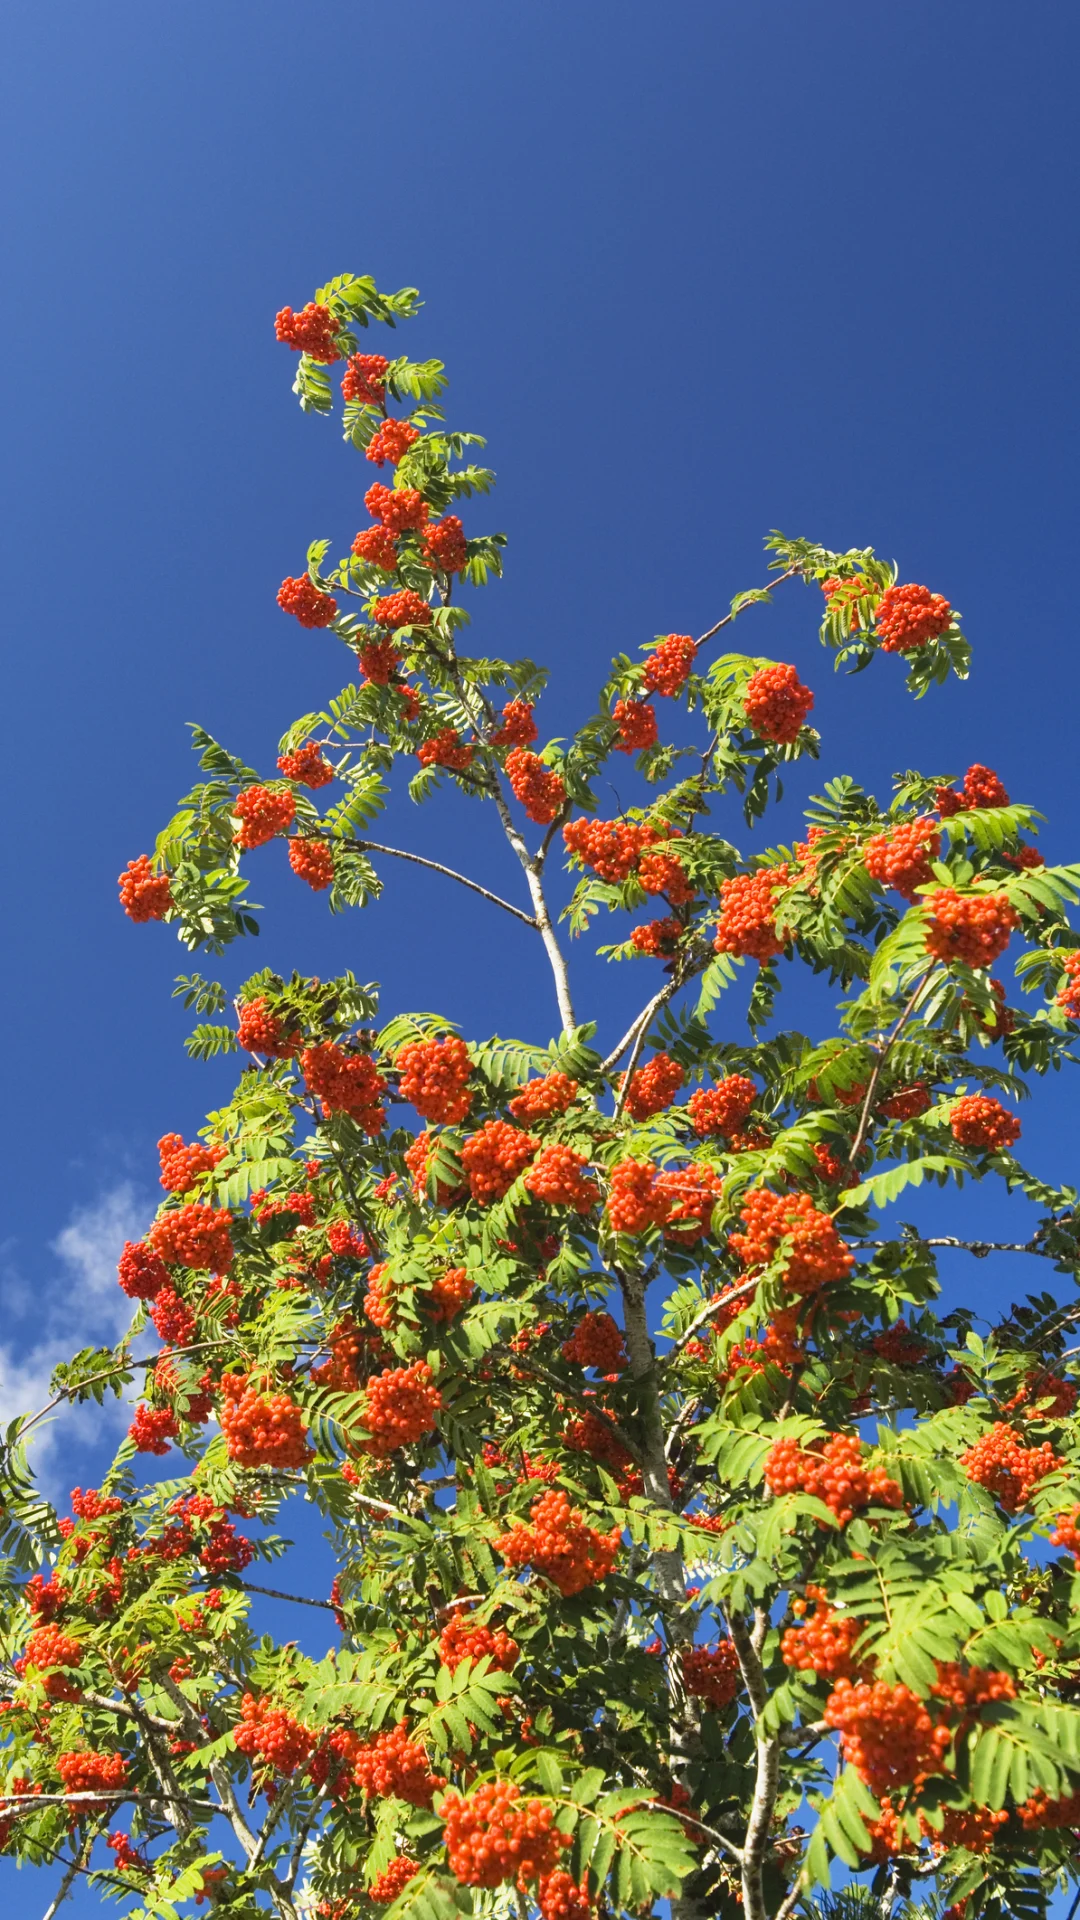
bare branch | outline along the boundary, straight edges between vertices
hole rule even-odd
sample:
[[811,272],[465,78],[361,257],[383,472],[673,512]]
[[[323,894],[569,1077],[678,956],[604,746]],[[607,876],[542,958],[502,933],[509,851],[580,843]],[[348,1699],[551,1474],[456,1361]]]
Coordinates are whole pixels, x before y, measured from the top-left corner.
[[[746,610],[745,606],[741,608],[732,610],[698,638],[696,643],[699,648],[735,619],[740,611]],[[787,580],[801,575],[801,567],[795,566],[778,575],[766,583],[766,590],[770,591]],[[749,601],[746,605],[759,604]]]
[[420,865],[454,880],[498,906],[534,930],[539,931],[538,920],[502,898],[479,883],[441,863],[407,850],[397,849],[370,840],[346,840],[346,845],[357,851],[389,855]]
[[902,1011],[877,1056],[865,1096],[856,1133],[848,1158],[848,1165],[855,1166],[869,1126],[877,1084],[890,1052],[907,1022],[914,1013],[924,989],[935,969],[936,962],[932,961],[918,982],[915,989]]
[[235,1583],[245,1591],[258,1593],[279,1600],[305,1605],[309,1607],[336,1612],[334,1604],[329,1601],[309,1598],[265,1587],[251,1581],[239,1580]]

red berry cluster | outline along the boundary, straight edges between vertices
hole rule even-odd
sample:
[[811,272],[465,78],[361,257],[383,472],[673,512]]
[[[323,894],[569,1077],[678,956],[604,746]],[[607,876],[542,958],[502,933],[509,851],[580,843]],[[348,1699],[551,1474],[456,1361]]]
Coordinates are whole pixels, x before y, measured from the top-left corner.
[[1016,1699],[1016,1688],[1012,1677],[1004,1671],[961,1666],[958,1662],[936,1661],[936,1679],[930,1689],[932,1695],[953,1708],[966,1721],[980,1706],[999,1701]]
[[574,1881],[572,1874],[561,1868],[540,1877],[537,1895],[537,1905],[541,1920],[591,1920],[597,1910],[589,1894],[587,1874],[579,1883]]
[[190,1190],[201,1175],[212,1170],[225,1155],[226,1149],[221,1143],[208,1148],[196,1143],[186,1146],[179,1134],[168,1134],[159,1139],[160,1183],[167,1192],[181,1194]]
[[355,1756],[353,1779],[367,1797],[395,1797],[419,1808],[430,1808],[435,1794],[446,1782],[431,1771],[427,1755],[422,1745],[409,1739],[407,1722],[403,1719],[392,1729],[381,1733],[372,1741],[360,1747]]
[[908,584],[889,587],[882,596],[877,609],[877,629],[883,652],[902,653],[921,647],[948,631],[954,621],[951,606],[943,596],[931,593],[924,585]]
[[306,1765],[314,1745],[314,1737],[285,1710],[267,1699],[244,1694],[241,1705],[241,1714],[234,1733],[235,1745],[239,1751],[264,1762],[282,1776],[290,1776]]
[[404,627],[428,627],[432,621],[432,610],[428,602],[412,589],[403,589],[395,593],[375,599],[371,609],[371,616],[376,624],[394,630]]
[[1075,949],[1060,954],[1065,980],[1056,997],[1056,1003],[1070,1019],[1080,1020],[1080,949]]
[[460,1159],[467,1175],[472,1196],[483,1205],[502,1198],[535,1154],[540,1143],[536,1137],[500,1120],[491,1120],[463,1142]]
[[896,1787],[911,1785],[940,1770],[954,1738],[949,1727],[933,1717],[926,1704],[905,1685],[838,1679],[830,1695],[823,1715],[827,1725],[840,1731],[842,1753],[879,1799]]
[[[83,1649],[79,1641],[55,1625],[46,1624],[35,1629],[28,1638],[24,1653],[24,1664],[43,1672],[49,1669],[78,1668],[82,1663]],[[46,1684],[46,1690],[56,1695],[62,1690]]]
[[896,1510],[904,1506],[902,1490],[880,1466],[866,1467],[863,1457],[863,1444],[856,1435],[838,1434],[813,1450],[804,1451],[796,1440],[787,1438],[776,1441],[765,1461],[765,1480],[771,1492],[777,1495],[798,1492],[813,1494],[832,1510],[840,1527],[846,1526],[858,1511],[874,1504]]
[[420,437],[420,432],[411,422],[394,418],[388,418],[382,422],[372,438],[366,450],[366,459],[381,468],[387,461],[396,466],[410,448]]
[[678,856],[666,848],[653,848],[643,853],[638,866],[638,878],[643,891],[649,895],[662,895],[674,906],[685,905],[695,898],[695,889],[687,877]]
[[450,726],[439,730],[433,737],[423,742],[417,749],[417,758],[422,766],[440,766],[456,772],[464,771],[472,762],[475,751],[475,743],[463,741],[457,731]]
[[125,1788],[128,1778],[127,1763],[122,1754],[90,1751],[79,1751],[57,1755],[56,1770],[68,1793],[106,1792]]
[[968,809],[1003,807],[1009,805],[1009,795],[996,772],[976,762],[967,770],[959,792],[946,788],[938,788],[935,795],[940,816],[946,818]]
[[743,710],[747,722],[760,737],[778,744],[791,744],[796,741],[806,718],[814,704],[814,694],[800,681],[794,665],[776,664],[758,670],[750,678],[744,691]]
[[399,669],[402,657],[399,651],[389,639],[367,641],[359,650],[358,662],[361,673],[372,685],[385,686],[389,684]]
[[685,930],[683,924],[675,917],[666,917],[634,928],[631,933],[631,943],[636,951],[651,957],[664,958],[672,957]]
[[1030,1504],[1030,1496],[1040,1480],[1063,1464],[1048,1441],[1035,1448],[1025,1447],[1020,1437],[1006,1422],[996,1422],[983,1436],[961,1455],[960,1464],[970,1481],[983,1487],[1010,1516]]
[[879,1112],[885,1118],[897,1121],[904,1121],[918,1117],[930,1108],[932,1100],[929,1090],[923,1082],[916,1082],[909,1086],[897,1089],[880,1103]]
[[249,1375],[225,1373],[220,1382],[223,1399],[220,1421],[229,1459],[243,1467],[302,1468],[310,1458],[302,1412],[296,1403],[283,1394],[266,1396],[258,1392]]
[[137,1408],[134,1419],[128,1431],[128,1436],[137,1451],[162,1456],[168,1453],[172,1441],[179,1436],[179,1427],[175,1415],[170,1408],[153,1409],[141,1403]]
[[534,1197],[547,1204],[571,1207],[580,1214],[585,1214],[600,1201],[600,1189],[593,1179],[586,1177],[587,1158],[565,1144],[552,1144],[542,1148],[525,1175],[525,1186]]
[[616,750],[630,754],[648,749],[657,742],[658,735],[656,712],[649,702],[630,699],[620,699],[615,702],[612,716],[618,730],[618,737],[615,742]]
[[622,1331],[606,1311],[588,1311],[579,1322],[571,1335],[560,1347],[564,1358],[585,1368],[593,1368],[601,1374],[607,1376],[621,1372],[628,1363],[628,1356]]
[[957,1142],[981,1152],[994,1153],[1006,1151],[1020,1137],[1021,1122],[995,1099],[982,1095],[967,1095],[954,1104],[950,1118],[951,1131]]
[[529,1884],[554,1872],[561,1852],[572,1843],[554,1824],[554,1808],[538,1799],[522,1800],[518,1787],[506,1779],[480,1784],[467,1798],[451,1788],[441,1804],[450,1873],[462,1884],[492,1888],[512,1879],[522,1892]]
[[367,1287],[363,1303],[365,1315],[379,1330],[387,1330],[394,1322],[397,1310],[395,1282],[385,1262],[380,1262],[373,1266],[368,1276]]
[[194,1271],[209,1271],[220,1275],[229,1272],[233,1259],[231,1236],[232,1215],[226,1210],[218,1210],[200,1203],[191,1203],[162,1215],[150,1229],[148,1239],[155,1250],[165,1261],[186,1266]]
[[351,551],[355,556],[388,573],[395,572],[397,565],[397,550],[393,535],[385,526],[377,525],[359,531],[353,539]]
[[285,1021],[269,1011],[265,998],[259,997],[244,1004],[240,1010],[237,1038],[241,1049],[266,1058],[289,1058],[296,1052],[300,1044],[299,1037],[287,1029]]
[[666,697],[674,697],[681,691],[692,669],[696,653],[696,643],[691,636],[671,634],[665,637],[648,658],[643,672],[643,684],[646,691]]
[[512,1671],[520,1657],[520,1647],[504,1629],[474,1623],[467,1612],[458,1611],[451,1615],[442,1631],[437,1644],[441,1663],[453,1672],[464,1659],[477,1661],[485,1657],[489,1659],[492,1667],[508,1673]]
[[657,1189],[655,1164],[649,1161],[643,1162],[627,1159],[617,1163],[610,1171],[607,1211],[613,1232],[635,1236],[665,1223],[670,1206],[665,1195]]
[[853,1649],[863,1629],[863,1623],[849,1614],[831,1609],[822,1588],[812,1586],[807,1589],[808,1598],[814,1602],[812,1614],[805,1615],[805,1601],[795,1601],[793,1611],[804,1616],[800,1626],[786,1629],[781,1638],[781,1655],[785,1664],[799,1671],[808,1671],[823,1679],[858,1678],[858,1664],[854,1658]]
[[714,1206],[722,1191],[722,1183],[715,1170],[706,1165],[692,1163],[680,1169],[667,1169],[656,1177],[655,1189],[657,1198],[664,1208],[663,1222],[667,1236],[678,1244],[691,1244],[710,1229]]
[[457,1316],[471,1300],[475,1291],[475,1284],[465,1268],[457,1267],[449,1269],[433,1282],[426,1296],[425,1305],[432,1318],[438,1322],[448,1322]]
[[517,1119],[528,1124],[566,1112],[578,1094],[578,1083],[566,1074],[556,1070],[541,1078],[527,1083],[508,1103],[510,1113]]
[[114,1871],[134,1870],[144,1872],[150,1872],[148,1860],[132,1847],[129,1835],[119,1831],[107,1836],[106,1844],[114,1855]]
[[442,1408],[441,1394],[433,1382],[432,1370],[425,1360],[405,1368],[389,1369],[373,1377],[367,1385],[364,1424],[370,1437],[364,1443],[364,1452],[383,1458],[401,1447],[414,1444],[435,1429],[437,1412]]
[[385,376],[389,363],[385,356],[378,354],[364,354],[356,353],[349,356],[342,380],[342,397],[347,402],[358,402],[369,405],[381,405],[385,394]]
[[798,1294],[813,1294],[828,1284],[844,1280],[854,1264],[854,1257],[840,1237],[831,1218],[816,1209],[807,1194],[778,1195],[762,1187],[748,1193],[740,1214],[747,1232],[730,1235],[730,1245],[748,1271],[766,1267],[778,1256],[782,1241],[790,1241],[784,1277],[785,1286]]
[[926,936],[926,949],[946,964],[958,960],[974,968],[986,969],[1005,951],[1012,933],[1021,922],[1005,894],[961,895],[953,888],[940,888],[929,897],[930,913]]
[[151,1305],[150,1314],[154,1327],[163,1341],[170,1346],[186,1346],[193,1341],[196,1330],[195,1316],[171,1286],[164,1286]]
[[529,1525],[517,1520],[510,1531],[493,1542],[496,1550],[511,1567],[532,1566],[535,1571],[550,1579],[565,1598],[605,1579],[612,1569],[619,1550],[621,1532],[617,1525],[607,1536],[599,1533],[573,1508],[564,1492],[552,1490],[540,1497],[532,1506]]
[[465,567],[468,558],[466,538],[460,518],[448,514],[440,521],[430,526],[426,533],[423,546],[423,558],[434,568],[448,575],[458,573]]
[[1052,1798],[1041,1788],[1037,1788],[1017,1810],[1018,1816],[1024,1828],[1029,1831],[1044,1830],[1080,1830],[1080,1791],[1060,1798]]
[[286,577],[278,591],[277,601],[282,610],[294,616],[302,626],[309,629],[324,628],[330,625],[338,613],[337,603],[332,596],[321,591],[315,585],[308,574],[297,577]]
[[473,1067],[466,1045],[458,1036],[450,1035],[408,1043],[396,1056],[395,1065],[400,1075],[399,1090],[402,1099],[412,1104],[424,1119],[437,1124],[453,1124],[464,1118],[472,1101],[466,1087]]
[[284,777],[314,790],[328,784],[334,777],[334,767],[323,757],[320,747],[313,741],[308,741],[298,747],[293,753],[278,757],[277,767]]
[[168,874],[154,874],[149,856],[142,855],[129,863],[118,879],[120,902],[127,916],[137,923],[163,919],[174,903]]
[[634,872],[644,851],[665,838],[664,834],[648,824],[623,820],[605,821],[579,819],[568,823],[562,829],[564,842],[570,855],[608,884],[618,884]]
[[548,825],[554,820],[566,800],[566,789],[559,774],[546,767],[539,756],[522,747],[515,746],[506,756],[505,769],[513,795],[523,807],[529,819],[537,824]]
[[340,325],[331,309],[321,304],[310,302],[297,314],[288,306],[278,312],[274,321],[277,341],[289,345],[292,350],[305,353],[310,359],[326,364],[331,364],[343,358],[335,340]]
[[625,1099],[625,1110],[634,1120],[644,1120],[670,1107],[685,1078],[683,1067],[668,1054],[661,1052],[656,1054],[642,1067],[631,1073]]
[[906,900],[913,903],[918,888],[933,881],[932,862],[940,855],[941,837],[938,822],[923,818],[899,826],[868,841],[863,849],[863,861],[869,875],[882,886],[894,888]]
[[279,833],[285,833],[295,817],[295,797],[289,789],[273,790],[260,785],[254,785],[242,791],[234,802],[233,813],[241,822],[241,827],[234,837],[241,849],[249,850],[264,844]]
[[333,880],[335,869],[333,853],[330,844],[321,838],[295,835],[290,838],[288,844],[288,856],[291,870],[316,891],[329,887]]
[[151,1301],[168,1281],[168,1273],[159,1253],[144,1241],[137,1243],[125,1242],[118,1265],[118,1277],[121,1288],[129,1297]]
[[716,1711],[724,1711],[737,1698],[742,1686],[742,1675],[735,1649],[730,1640],[722,1640],[716,1648],[695,1647],[684,1650],[681,1656],[681,1667],[687,1694],[703,1700]]
[[391,1905],[420,1870],[418,1863],[400,1854],[381,1872],[374,1877],[366,1889],[367,1896],[372,1903],[380,1905]]
[[388,488],[381,483],[373,483],[364,495],[364,503],[371,516],[393,535],[409,531],[419,531],[426,526],[430,512],[430,507],[418,489],[410,487]]
[[776,893],[788,886],[791,877],[789,866],[785,863],[749,874],[737,875],[721,884],[721,911],[714,941],[715,951],[754,958],[762,965],[782,953],[789,935],[776,924]]
[[741,1133],[758,1096],[757,1088],[747,1076],[735,1074],[725,1077],[712,1088],[696,1090],[689,1098],[687,1109],[695,1133],[701,1138],[717,1134],[729,1137]]
[[874,1336],[871,1344],[875,1353],[891,1364],[906,1366],[917,1365],[925,1359],[928,1350],[924,1342],[908,1328],[904,1320],[900,1318],[889,1328]]
[[513,699],[504,705],[502,712],[502,723],[490,736],[492,747],[528,747],[537,739],[538,731],[533,716],[533,705],[520,699]]
[[386,1083],[369,1054],[348,1053],[335,1043],[327,1042],[305,1049],[300,1056],[300,1065],[308,1088],[321,1100],[324,1115],[339,1112],[348,1113],[366,1133],[373,1136],[380,1131],[385,1121],[385,1109],[379,1104],[386,1090]]

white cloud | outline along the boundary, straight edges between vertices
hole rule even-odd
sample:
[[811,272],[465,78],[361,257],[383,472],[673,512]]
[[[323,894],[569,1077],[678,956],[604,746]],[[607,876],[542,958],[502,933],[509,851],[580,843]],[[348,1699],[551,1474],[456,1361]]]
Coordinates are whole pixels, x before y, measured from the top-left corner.
[[[95,1204],[78,1209],[48,1249],[60,1260],[58,1270],[31,1283],[11,1266],[11,1247],[4,1248],[4,1294],[8,1317],[23,1321],[27,1337],[0,1343],[0,1425],[45,1405],[49,1398],[49,1379],[57,1363],[85,1346],[114,1344],[129,1323],[133,1304],[117,1285],[117,1262],[125,1240],[140,1238],[153,1206],[127,1182],[103,1194]],[[107,1437],[112,1444],[129,1418],[121,1403],[108,1399],[103,1410],[96,1406],[61,1408],[37,1429],[31,1443],[33,1464],[46,1492],[64,1488],[79,1475],[70,1458],[71,1452]]]

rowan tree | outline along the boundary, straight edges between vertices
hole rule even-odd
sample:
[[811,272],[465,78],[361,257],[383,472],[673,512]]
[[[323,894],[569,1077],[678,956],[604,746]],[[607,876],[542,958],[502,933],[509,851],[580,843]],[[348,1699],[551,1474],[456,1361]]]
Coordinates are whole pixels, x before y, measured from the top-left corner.
[[[616,659],[592,709],[569,739],[542,743],[540,666],[469,654],[464,594],[500,574],[503,539],[472,524],[493,477],[442,413],[443,365],[359,351],[362,330],[412,317],[418,299],[345,274],[276,319],[302,408],[327,417],[342,373],[344,435],[371,473],[364,525],[315,542],[277,597],[302,646],[346,653],[345,686],[291,726],[258,770],[196,728],[201,779],[119,886],[130,919],[170,923],[188,949],[215,953],[258,930],[246,897],[249,859],[281,858],[335,910],[371,905],[397,859],[471,891],[485,940],[506,915],[544,946],[558,1015],[523,1007],[524,1038],[463,1038],[445,1017],[381,1008],[373,984],[255,972],[235,997],[199,973],[180,976],[195,1058],[237,1053],[239,1084],[194,1142],[163,1138],[159,1214],[118,1265],[134,1318],[118,1347],[81,1353],[57,1373],[54,1405],[132,1389],[131,1428],[103,1481],[59,1514],[35,1492],[24,1449],[41,1411],[9,1431],[4,1458],[5,1703],[0,1845],[25,1865],[62,1865],[138,1915],[172,1916],[193,1901],[223,1914],[347,1920],[639,1914],[670,1898],[679,1919],[827,1912],[830,1870],[851,1879],[843,1910],[888,1917],[921,1889],[956,1916],[1043,1915],[1055,1887],[1080,1877],[1080,1465],[1070,1280],[1080,1263],[1076,1195],[1027,1171],[1018,1107],[1038,1078],[1076,1060],[1079,866],[1045,866],[1031,843],[1040,817],[989,769],[903,774],[882,802],[841,774],[810,805],[804,839],[745,857],[719,828],[763,819],[786,768],[819,749],[803,667],[720,650],[734,619],[760,622],[775,589],[812,597],[836,664],[898,676],[919,696],[969,664],[952,605],[874,556],[771,535],[769,574],[699,637],[670,633]],[[515,877],[503,896],[446,863],[369,837],[401,776],[418,804],[451,787],[497,816]],[[257,1636],[252,1566],[287,1552],[278,1525],[302,1501],[326,1526],[340,1571],[322,1605],[331,1646]],[[889,1213],[915,1189],[984,1182],[1039,1212],[1014,1243],[924,1236]],[[642,970],[641,1010],[618,1040],[575,1004],[568,946],[609,914],[630,916],[608,958]],[[1037,1288],[993,1325],[942,1298],[938,1248],[1036,1263]],[[820,1036],[783,1027],[776,1000],[799,966],[832,983],[836,1021]],[[641,802],[605,819],[598,797],[630,757]],[[574,881],[560,918],[548,873],[561,859]]]

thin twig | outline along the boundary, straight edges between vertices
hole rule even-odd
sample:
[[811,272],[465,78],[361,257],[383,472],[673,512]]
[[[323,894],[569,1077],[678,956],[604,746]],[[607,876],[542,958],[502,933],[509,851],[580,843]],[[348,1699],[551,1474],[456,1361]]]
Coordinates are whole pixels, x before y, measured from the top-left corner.
[[877,1056],[865,1097],[854,1141],[848,1156],[848,1165],[855,1166],[868,1130],[876,1089],[881,1073],[891,1050],[908,1020],[914,1012],[923,991],[935,969],[936,961],[932,962],[918,982],[914,991],[898,1018]]
[[632,1044],[642,1029],[646,1031],[653,1017],[674,995],[684,983],[684,979],[672,979],[652,997],[645,1007],[636,1017],[618,1044],[603,1062],[598,1070],[600,1077],[610,1073],[628,1046]]
[[[920,1246],[952,1248],[969,1251],[977,1258],[985,1258],[992,1252],[1001,1251],[1030,1254],[1051,1259],[1058,1260],[1061,1256],[1038,1244],[1035,1240],[1025,1243],[1009,1243],[965,1240],[954,1236],[942,1236],[926,1237],[919,1235],[912,1243]],[[857,1242],[858,1249],[866,1248],[878,1250],[897,1243],[888,1241],[873,1240]]]
[[753,1294],[760,1284],[759,1278],[754,1278],[733,1289],[728,1290],[709,1303],[690,1324],[674,1343],[660,1358],[659,1364],[666,1366],[679,1355],[698,1330],[735,1301]]
[[497,1344],[488,1350],[489,1355],[505,1359],[512,1366],[543,1381],[554,1388],[561,1396],[601,1422],[626,1450],[637,1465],[641,1464],[641,1451],[615,1420],[585,1394],[579,1393],[538,1363],[518,1354],[505,1346]]
[[[52,1400],[26,1420],[15,1436],[15,1443],[19,1443],[39,1422],[67,1400],[73,1399],[87,1387],[99,1381],[108,1380],[121,1371],[133,1371],[153,1366],[163,1357],[163,1353],[137,1358],[117,1359],[111,1367],[68,1387],[62,1388]],[[169,1359],[230,1344],[217,1338],[167,1350]]]
[[336,1612],[337,1610],[332,1602],[304,1597],[278,1590],[270,1589],[253,1582],[239,1580],[235,1583],[245,1591],[258,1593],[279,1600],[301,1604],[314,1608]]
[[[741,1850],[731,1841],[719,1831],[680,1809],[676,1815],[684,1825],[692,1826],[722,1848],[737,1862],[741,1864],[742,1856]],[[647,1800],[639,1803],[650,1809],[664,1812],[670,1815],[673,1810],[669,1803],[661,1800]]]
[[357,851],[389,855],[417,864],[450,878],[475,892],[520,920],[536,932],[540,929],[537,919],[480,884],[443,864],[410,851],[395,848],[366,840],[353,839],[344,844]]
[[45,1912],[42,1920],[52,1920],[70,1892],[80,1870],[81,1856],[85,1849],[85,1842],[68,1866],[56,1895]]
[[[749,605],[760,604],[759,602],[748,601],[740,608],[733,609],[698,639],[695,645],[699,647],[734,620],[740,611],[746,610]],[[788,579],[799,576],[802,570],[799,566],[795,566],[766,583],[766,591],[770,591]]]

